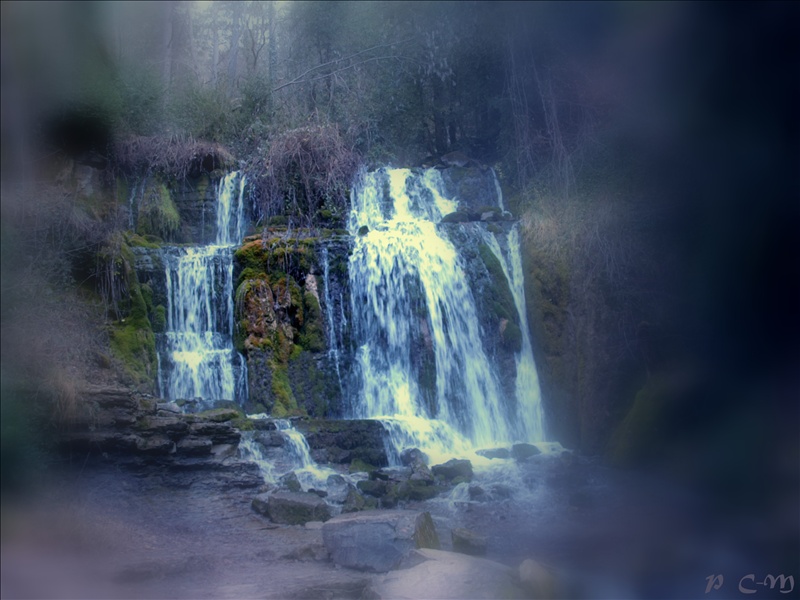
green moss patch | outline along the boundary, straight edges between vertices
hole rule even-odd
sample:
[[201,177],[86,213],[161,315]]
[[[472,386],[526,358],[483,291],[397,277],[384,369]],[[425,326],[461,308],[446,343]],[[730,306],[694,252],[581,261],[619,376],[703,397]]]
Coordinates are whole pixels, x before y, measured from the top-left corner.
[[479,244],[479,252],[492,281],[492,287],[489,298],[489,306],[497,320],[508,319],[510,325],[515,324],[519,332],[518,324],[520,320],[509,284],[500,262],[487,244]]
[[155,180],[146,187],[139,209],[137,233],[141,235],[154,235],[164,239],[170,239],[173,234],[177,232],[180,226],[180,216],[168,187],[162,182]]
[[286,366],[272,362],[270,365],[272,376],[271,388],[274,402],[272,416],[278,418],[282,418],[302,414],[298,408],[297,402],[292,391]]
[[310,292],[305,292],[303,296],[304,313],[305,317],[302,329],[299,336],[299,343],[302,348],[314,352],[320,352],[326,349],[324,328],[319,300]]

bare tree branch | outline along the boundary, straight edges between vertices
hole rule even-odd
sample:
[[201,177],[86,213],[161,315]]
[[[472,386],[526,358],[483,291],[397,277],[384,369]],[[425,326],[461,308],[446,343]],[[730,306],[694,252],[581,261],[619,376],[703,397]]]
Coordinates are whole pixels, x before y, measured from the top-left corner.
[[[271,91],[274,93],[286,87],[308,81],[313,81],[327,77],[334,73],[338,72],[345,69],[339,69],[323,76],[318,76],[310,80],[303,79],[311,73],[319,69],[357,57],[373,50],[390,47],[406,43],[415,38],[409,38],[404,40],[386,44],[376,45],[360,51],[313,67],[305,71],[292,80],[276,87]],[[367,59],[351,66],[368,62],[373,59]]]

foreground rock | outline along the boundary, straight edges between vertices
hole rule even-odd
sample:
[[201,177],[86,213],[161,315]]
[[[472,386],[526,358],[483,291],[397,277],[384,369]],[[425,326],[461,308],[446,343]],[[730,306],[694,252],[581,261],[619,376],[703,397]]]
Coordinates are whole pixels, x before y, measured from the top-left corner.
[[463,528],[455,528],[451,531],[452,541],[452,546],[454,551],[459,553],[476,556],[481,556],[486,554],[488,542],[486,536],[482,536],[470,530]]
[[537,447],[531,444],[525,443],[517,443],[512,446],[511,455],[516,461],[524,461],[531,457],[541,454],[541,450]]
[[465,459],[452,459],[443,464],[433,466],[431,470],[434,476],[440,477],[449,482],[456,483],[463,481],[470,481],[473,476],[473,470],[471,462]]
[[440,548],[440,543],[430,513],[401,510],[347,514],[336,517],[325,523],[322,529],[324,544],[335,564],[353,569],[376,572],[386,572],[406,564],[414,549],[427,548]]
[[469,598],[484,599],[511,598],[527,598],[524,590],[517,585],[515,572],[504,565],[487,560],[433,549],[421,549],[413,552],[413,559],[424,561],[410,568],[391,573],[376,579],[365,596],[378,599],[406,599],[429,598],[461,600]]

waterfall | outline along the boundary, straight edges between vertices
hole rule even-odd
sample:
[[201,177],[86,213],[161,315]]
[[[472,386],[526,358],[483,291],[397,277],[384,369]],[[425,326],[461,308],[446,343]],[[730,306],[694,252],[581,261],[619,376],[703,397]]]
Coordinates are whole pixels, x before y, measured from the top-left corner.
[[233,253],[236,245],[241,242],[246,224],[243,203],[245,177],[236,171],[227,175],[220,181],[217,193],[217,227],[215,243],[204,246],[167,248],[165,255],[165,275],[168,307],[167,314],[167,326],[162,345],[163,357],[158,357],[167,374],[158,376],[163,383],[163,395],[170,399],[189,399],[200,398],[205,405],[215,400],[235,400],[240,402],[247,397],[245,360],[234,350],[232,341],[234,322],[233,291]]
[[323,273],[323,298],[324,302],[327,331],[328,347],[328,356],[333,362],[339,384],[340,391],[342,389],[341,368],[340,364],[341,332],[347,321],[342,313],[339,319],[340,325],[337,330],[331,294],[331,285],[328,248],[324,245],[321,250]]
[[[444,185],[438,171],[431,169],[415,173],[408,169],[385,169],[361,175],[354,188],[349,226],[355,242],[349,265],[353,330],[356,342],[357,397],[351,410],[351,417],[382,419],[396,447],[416,445],[435,455],[463,454],[466,449],[507,443],[515,439],[538,440],[542,432],[533,422],[538,417],[520,418],[517,412],[531,412],[527,404],[532,393],[538,404],[538,381],[533,392],[524,389],[516,411],[507,410],[495,371],[485,350],[476,305],[456,246],[436,227],[443,215],[453,212],[458,204],[443,194]],[[532,384],[528,367],[533,365],[529,337],[517,362],[521,367],[518,389]],[[525,315],[520,266],[518,280],[509,268],[510,280],[520,314]]]
[[516,357],[516,371],[515,392],[519,417],[518,437],[537,441],[544,441],[544,418],[541,403],[541,395],[538,377],[533,355],[524,296],[524,278],[519,240],[518,225],[515,224],[508,235],[506,254],[502,251],[495,235],[483,229],[484,240],[498,259],[509,282],[516,308],[520,317],[520,329],[522,333],[522,348]]

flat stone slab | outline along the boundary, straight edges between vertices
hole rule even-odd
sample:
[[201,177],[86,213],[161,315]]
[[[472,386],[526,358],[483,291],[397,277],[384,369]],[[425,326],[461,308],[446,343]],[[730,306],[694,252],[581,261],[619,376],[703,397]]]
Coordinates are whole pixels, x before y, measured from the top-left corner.
[[276,523],[295,525],[301,525],[311,521],[326,521],[331,517],[330,508],[324,500],[315,494],[298,492],[276,492],[268,497],[266,507],[269,518]]
[[516,572],[501,564],[484,559],[434,549],[421,549],[414,551],[414,558],[424,561],[408,569],[399,570],[377,578],[371,586],[366,597],[379,599],[408,600],[423,598],[433,598],[445,600],[517,598],[528,597],[515,581]]
[[439,540],[430,513],[402,510],[360,512],[338,516],[325,523],[322,529],[324,544],[334,562],[338,565],[359,570],[377,572],[386,572],[401,566],[416,548],[440,547]]

